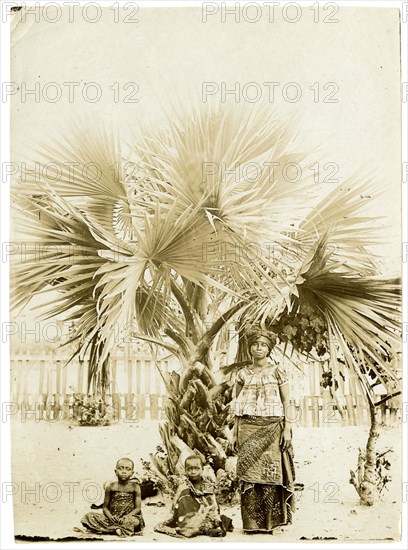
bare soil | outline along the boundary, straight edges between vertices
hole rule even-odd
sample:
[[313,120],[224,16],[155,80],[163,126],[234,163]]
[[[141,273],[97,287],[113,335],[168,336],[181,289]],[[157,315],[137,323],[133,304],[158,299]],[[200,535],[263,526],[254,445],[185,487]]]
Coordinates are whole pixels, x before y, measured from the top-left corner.
[[[59,540],[69,538],[104,540],[108,541],[125,540],[115,536],[86,535],[75,531],[75,527],[82,528],[80,518],[90,510],[91,502],[100,503],[103,499],[103,483],[114,478],[114,467],[118,457],[129,456],[135,461],[137,469],[141,470],[140,458],[146,460],[160,442],[157,421],[140,421],[136,423],[121,422],[108,427],[83,427],[70,425],[65,422],[30,421],[24,422],[14,419],[12,427],[12,472],[16,493],[14,497],[15,537],[38,537]],[[349,470],[356,467],[358,447],[366,445],[368,427],[332,427],[328,428],[295,428],[294,435],[295,462],[298,482],[304,485],[304,491],[297,491],[297,508],[292,524],[275,531],[271,541],[271,535],[247,535],[243,533],[239,507],[222,507],[222,512],[232,518],[235,530],[222,540],[233,542],[286,542],[320,540],[343,542],[391,541],[400,539],[401,497],[401,430],[397,428],[382,428],[378,446],[378,450],[393,449],[389,456],[392,480],[384,492],[382,500],[373,507],[360,506],[358,496],[353,486],[349,484]],[[170,503],[161,494],[142,501],[142,510],[146,524],[143,541],[184,542],[155,532],[154,526],[168,517]],[[208,541],[207,537],[197,537],[194,541]]]

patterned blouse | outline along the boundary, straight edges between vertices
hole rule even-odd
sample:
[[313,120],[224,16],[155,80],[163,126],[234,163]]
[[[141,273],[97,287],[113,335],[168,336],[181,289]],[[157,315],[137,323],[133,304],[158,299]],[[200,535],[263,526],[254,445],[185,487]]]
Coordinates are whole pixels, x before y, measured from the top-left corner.
[[284,409],[280,398],[279,387],[289,382],[287,376],[282,368],[277,364],[270,364],[261,368],[250,365],[239,370],[236,376],[235,384],[243,387],[235,402],[235,416],[249,415],[254,416],[276,416],[280,417],[284,416]]

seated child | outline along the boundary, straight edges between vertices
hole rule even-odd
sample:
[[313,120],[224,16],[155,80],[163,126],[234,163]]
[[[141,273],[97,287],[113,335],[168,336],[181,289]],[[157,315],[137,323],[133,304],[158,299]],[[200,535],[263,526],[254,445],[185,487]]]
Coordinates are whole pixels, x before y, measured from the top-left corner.
[[128,458],[123,458],[117,461],[115,472],[118,480],[107,483],[105,487],[105,494],[103,506],[103,514],[96,512],[89,512],[81,519],[81,523],[88,529],[96,533],[116,534],[120,536],[130,536],[137,532],[140,532],[144,526],[144,521],[141,512],[141,493],[139,484],[135,480],[129,479],[133,476],[134,470],[134,462]]
[[[185,461],[185,471],[187,479],[181,483],[175,496],[172,508],[173,515],[170,519],[157,525],[154,530],[158,532],[178,537],[191,537],[199,535],[218,536],[225,536],[226,532],[223,526],[222,518],[219,514],[219,508],[214,493],[211,481],[202,476],[202,462],[200,456],[196,455],[191,455]],[[230,523],[228,530],[232,530],[231,523],[231,519],[223,517]]]

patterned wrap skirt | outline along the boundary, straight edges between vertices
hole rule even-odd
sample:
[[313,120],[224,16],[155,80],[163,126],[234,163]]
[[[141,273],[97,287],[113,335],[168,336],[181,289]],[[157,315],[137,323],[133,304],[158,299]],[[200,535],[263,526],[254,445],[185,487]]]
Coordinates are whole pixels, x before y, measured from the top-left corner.
[[294,484],[295,476],[292,447],[283,452],[280,445],[280,440],[283,430],[283,417],[265,417],[243,416],[237,418],[238,425],[237,434],[238,455],[237,468],[237,476],[241,483],[241,513],[244,531],[271,531],[278,526],[290,523],[294,509]]

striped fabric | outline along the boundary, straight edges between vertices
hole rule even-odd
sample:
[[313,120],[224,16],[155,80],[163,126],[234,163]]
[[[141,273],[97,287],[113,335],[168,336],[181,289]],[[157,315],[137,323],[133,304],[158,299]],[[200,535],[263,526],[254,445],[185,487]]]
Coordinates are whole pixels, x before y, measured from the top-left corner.
[[268,366],[263,368],[255,367],[251,365],[243,368],[237,373],[235,381],[237,386],[242,386],[242,389],[234,404],[234,411],[236,416],[241,416],[248,415],[269,417],[273,416],[277,417],[284,415],[283,407],[280,398],[279,387],[289,382],[288,381],[286,374],[278,364],[268,364]]

